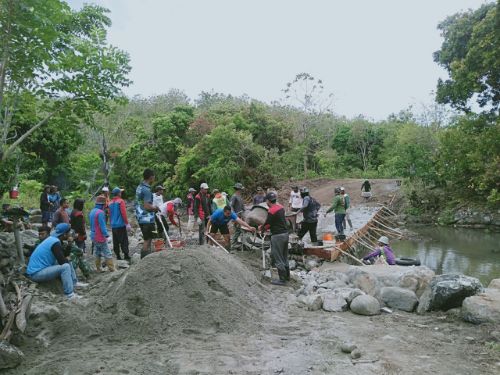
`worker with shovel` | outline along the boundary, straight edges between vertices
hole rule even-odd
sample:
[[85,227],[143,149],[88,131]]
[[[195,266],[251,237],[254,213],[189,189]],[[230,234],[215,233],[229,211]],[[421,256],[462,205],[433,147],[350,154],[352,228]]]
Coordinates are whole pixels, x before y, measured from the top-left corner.
[[237,216],[232,210],[230,206],[226,206],[223,208],[217,209],[211,216],[208,225],[210,235],[220,232],[224,239],[227,251],[231,250],[230,234],[229,232],[228,223],[231,221],[235,222],[247,230],[251,232],[256,232],[256,228],[251,226]]
[[275,261],[279,276],[279,280],[272,280],[271,283],[275,285],[285,285],[290,278],[290,271],[288,259],[288,247],[289,235],[285,215],[285,208],[277,202],[277,194],[274,192],[269,192],[266,196],[266,202],[269,208],[267,218],[264,224],[259,226],[259,230],[268,229],[271,231],[271,253]]

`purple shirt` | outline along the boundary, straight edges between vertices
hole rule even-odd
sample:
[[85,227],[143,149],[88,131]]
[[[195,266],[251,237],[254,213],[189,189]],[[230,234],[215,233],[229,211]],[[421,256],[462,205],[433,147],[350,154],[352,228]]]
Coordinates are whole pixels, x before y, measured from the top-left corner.
[[383,253],[385,254],[382,254],[382,248],[377,248],[377,250],[364,257],[363,260],[367,260],[371,258],[376,257],[383,255],[385,255],[386,262],[390,265],[395,265],[395,256],[392,249],[387,245],[383,245]]

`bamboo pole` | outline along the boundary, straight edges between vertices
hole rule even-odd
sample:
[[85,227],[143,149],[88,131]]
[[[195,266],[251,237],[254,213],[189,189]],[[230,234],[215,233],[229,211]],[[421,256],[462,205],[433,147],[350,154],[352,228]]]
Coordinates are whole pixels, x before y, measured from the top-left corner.
[[222,246],[211,236],[207,233],[205,233],[205,237],[206,236],[212,241],[219,247],[225,251],[225,252],[229,254],[229,251],[228,251]]
[[354,260],[360,264],[360,265],[365,266],[365,265],[362,261],[355,257],[351,254],[350,253],[343,250],[336,246],[334,247],[342,253],[342,254],[346,255]]
[[379,233],[380,233],[391,236],[401,237],[401,234],[396,232],[392,232],[379,228],[375,226],[373,226],[370,228]]
[[388,229],[397,233],[401,233],[401,232],[397,230],[387,226],[374,219],[373,221],[378,224]]

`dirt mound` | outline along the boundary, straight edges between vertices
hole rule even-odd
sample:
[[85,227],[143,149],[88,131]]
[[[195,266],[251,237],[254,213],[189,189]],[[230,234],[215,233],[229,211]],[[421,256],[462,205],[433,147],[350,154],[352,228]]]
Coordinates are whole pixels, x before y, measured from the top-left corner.
[[254,275],[237,260],[217,249],[206,246],[175,251],[166,251],[152,254],[122,274],[119,278],[108,285],[105,284],[91,293],[102,296],[98,309],[104,314],[110,314],[109,325],[105,328],[110,334],[132,336],[136,339],[159,335],[163,333],[227,333],[249,325],[261,312],[266,293]]

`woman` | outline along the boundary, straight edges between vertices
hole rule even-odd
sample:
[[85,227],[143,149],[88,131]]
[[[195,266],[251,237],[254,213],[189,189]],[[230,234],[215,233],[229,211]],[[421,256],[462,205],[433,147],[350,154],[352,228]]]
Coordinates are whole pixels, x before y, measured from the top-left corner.
[[378,240],[378,246],[375,251],[369,254],[363,258],[363,261],[367,261],[371,263],[374,259],[376,264],[385,264],[394,265],[396,264],[395,260],[395,256],[393,251],[390,247],[388,238],[385,236],[381,236]]
[[82,249],[85,254],[86,248],[85,242],[86,238],[85,218],[83,212],[85,200],[78,197],[74,202],[74,206],[70,216],[71,229],[75,231],[76,235],[75,242],[78,248]]

